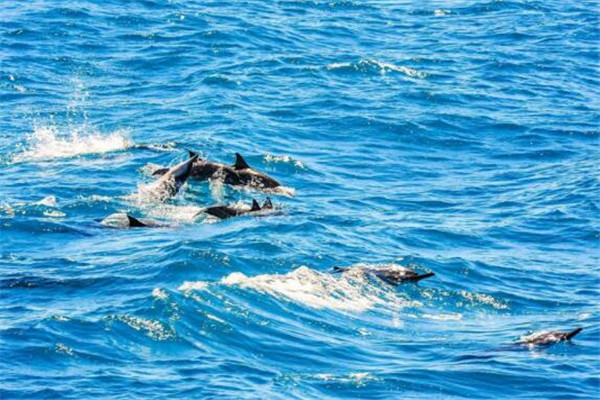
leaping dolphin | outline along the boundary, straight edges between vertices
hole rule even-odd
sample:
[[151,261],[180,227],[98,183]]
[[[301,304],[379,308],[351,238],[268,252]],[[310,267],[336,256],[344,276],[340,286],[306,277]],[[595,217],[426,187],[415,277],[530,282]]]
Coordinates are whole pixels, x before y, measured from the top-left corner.
[[364,273],[364,274],[373,276],[391,285],[397,285],[404,282],[416,282],[436,275],[432,272],[421,274],[411,269],[394,264],[387,264],[389,265],[367,266],[338,267],[334,267],[332,272],[337,273],[342,273],[354,270],[358,270]]
[[[279,182],[267,175],[251,168],[239,153],[235,153],[236,157],[236,162],[232,165],[227,165],[204,160],[198,158],[194,161],[190,176],[191,178],[200,180],[219,179],[225,183],[234,186],[248,186],[259,190],[272,189],[281,186]],[[168,169],[162,168],[153,172],[153,175],[161,176],[167,173]],[[198,154],[190,151],[190,157],[198,157]]]
[[187,160],[173,167],[166,169],[160,178],[149,187],[148,193],[153,200],[164,201],[176,195],[181,187],[186,182],[192,171],[194,162],[198,159],[198,155],[194,155]]
[[215,206],[209,207],[203,210],[199,214],[204,213],[221,219],[225,219],[238,216],[245,215],[259,214],[261,211],[270,210],[274,209],[271,200],[267,196],[267,198],[261,207],[256,200],[252,199],[252,205],[250,209],[242,209],[230,206]]
[[560,331],[550,331],[534,333],[528,336],[521,338],[517,343],[517,344],[529,346],[546,346],[565,341],[569,341],[584,329],[580,327],[570,331],[566,332]]

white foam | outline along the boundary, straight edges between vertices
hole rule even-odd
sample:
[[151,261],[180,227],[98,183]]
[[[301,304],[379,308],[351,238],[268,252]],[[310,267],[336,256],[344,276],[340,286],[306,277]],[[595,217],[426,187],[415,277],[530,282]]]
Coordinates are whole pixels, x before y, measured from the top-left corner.
[[0,201],[0,214],[3,214],[9,217],[13,217],[15,215],[15,211],[13,207],[10,204]]
[[501,310],[508,309],[508,305],[500,301],[489,295],[484,294],[472,293],[465,291],[460,291],[459,295],[468,300],[474,303],[477,303],[489,305],[497,310]]
[[122,130],[118,130],[109,134],[101,134],[85,125],[71,130],[66,133],[60,132],[56,126],[50,125],[35,126],[33,133],[27,136],[26,143],[22,152],[18,153],[13,156],[13,162],[19,162],[31,160],[54,159],[96,153],[100,154],[113,151],[125,149],[133,146],[133,142],[129,139],[127,131]]
[[292,164],[296,167],[303,169],[306,169],[305,165],[302,162],[295,160],[291,157],[289,155],[277,156],[270,154],[266,154],[264,157],[265,162],[272,163],[283,163]]
[[[260,188],[260,192],[267,194],[277,195],[291,198],[295,197],[295,189],[290,187],[282,186],[278,186],[273,188]],[[254,193],[257,189],[251,186],[243,185],[237,186],[232,186],[232,189],[243,192],[248,193]]]
[[195,282],[189,281],[185,281],[183,284],[178,287],[178,290],[182,291],[199,290],[203,290],[207,288],[208,287],[208,283],[207,282],[199,281]]
[[423,314],[423,318],[432,320],[443,321],[461,320],[462,318],[462,314],[458,313],[442,314],[444,313],[440,314]]
[[174,332],[169,328],[164,326],[160,321],[147,319],[131,315],[118,315],[109,319],[117,320],[126,324],[135,330],[144,332],[147,336],[155,340],[164,340],[173,339],[175,336]]
[[340,275],[319,272],[303,266],[285,274],[268,274],[249,277],[239,272],[233,273],[221,280],[223,284],[257,291],[271,295],[277,298],[286,298],[295,302],[317,309],[327,308],[332,310],[362,312],[370,309],[378,305],[393,305],[396,309],[409,305],[418,305],[418,303],[405,301],[397,296],[395,291],[370,284],[362,272],[354,273],[350,272]]
[[41,205],[49,207],[56,207],[57,205],[57,201],[55,196],[50,195],[35,203],[37,205]]
[[364,372],[356,372],[345,375],[335,375],[327,373],[319,373],[314,375],[315,378],[325,381],[341,383],[348,383],[353,384],[357,387],[361,387],[370,381],[378,380],[375,376],[370,373]]
[[73,349],[66,345],[62,343],[56,343],[55,347],[55,351],[58,353],[62,353],[71,356],[74,354]]
[[162,300],[164,300],[168,298],[168,294],[162,289],[160,288],[154,288],[152,292],[152,296],[157,299]]
[[146,211],[148,217],[183,222],[192,222],[203,209],[201,206],[181,205],[161,204],[148,208]]
[[66,216],[67,215],[63,212],[56,210],[51,210],[47,211],[44,211],[43,215],[50,217],[57,218],[61,218]]

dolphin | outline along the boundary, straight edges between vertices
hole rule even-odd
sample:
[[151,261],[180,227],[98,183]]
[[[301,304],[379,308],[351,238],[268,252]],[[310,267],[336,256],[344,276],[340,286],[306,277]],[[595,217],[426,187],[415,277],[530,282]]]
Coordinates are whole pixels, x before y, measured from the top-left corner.
[[563,331],[547,331],[534,333],[528,336],[521,338],[517,343],[517,344],[529,346],[546,346],[565,341],[569,341],[584,329],[580,327],[573,330],[565,332]]
[[387,264],[389,265],[367,266],[335,267],[333,269],[332,273],[342,273],[354,270],[362,271],[364,274],[376,277],[385,282],[392,285],[397,285],[404,282],[416,282],[436,275],[432,272],[421,274],[408,268],[393,264]]
[[136,218],[129,214],[125,213],[116,213],[110,215],[103,220],[102,220],[101,224],[107,227],[113,228],[117,228],[124,229],[122,228],[162,227],[166,227],[171,226],[167,224],[153,219],[145,218]]
[[253,199],[251,208],[245,210],[234,207],[228,206],[215,206],[209,207],[203,210],[199,214],[204,213],[221,219],[225,219],[238,216],[244,215],[248,215],[257,214],[261,211],[274,209],[271,200],[267,196],[267,198],[261,207],[256,200]]
[[[194,162],[190,176],[191,178],[199,180],[218,179],[229,185],[236,186],[248,186],[258,190],[272,189],[281,186],[279,182],[267,175],[251,168],[240,153],[235,153],[236,159],[234,165],[227,165],[197,158]],[[153,175],[158,176],[166,174],[168,169],[162,168],[153,172]],[[190,157],[199,157],[195,152],[189,151]]]
[[159,201],[164,201],[176,195],[181,187],[186,182],[192,171],[194,162],[199,158],[196,154],[187,160],[167,169],[157,181],[151,185],[149,193],[152,198]]

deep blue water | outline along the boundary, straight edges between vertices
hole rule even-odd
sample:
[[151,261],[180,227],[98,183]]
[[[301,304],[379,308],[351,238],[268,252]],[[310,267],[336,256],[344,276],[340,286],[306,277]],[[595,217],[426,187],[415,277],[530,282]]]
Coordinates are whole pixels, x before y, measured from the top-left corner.
[[[599,6],[593,1],[398,1],[48,1],[0,1],[0,399],[128,399],[132,398],[305,399],[369,398],[592,399],[600,397],[600,186],[599,169],[600,105]],[[190,148],[213,160],[230,163],[238,151],[255,167],[295,190],[295,196],[272,196],[283,215],[238,218],[211,224],[192,218],[203,206],[266,198],[262,193],[191,180],[180,195],[165,205],[137,202],[138,187],[153,180],[147,173],[152,165],[172,165],[185,159]],[[391,262],[437,273],[433,279],[396,287],[359,275],[329,275],[331,267]],[[524,348],[510,344],[533,331],[585,327],[572,342],[545,348]],[[173,228],[118,230],[101,226],[102,218],[119,211],[167,220]]]

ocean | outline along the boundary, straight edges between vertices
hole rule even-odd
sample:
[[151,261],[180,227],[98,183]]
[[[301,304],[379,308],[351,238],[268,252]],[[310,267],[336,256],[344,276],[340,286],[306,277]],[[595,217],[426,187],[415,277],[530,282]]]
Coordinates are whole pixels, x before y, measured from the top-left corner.
[[[0,0],[0,399],[598,399],[600,393],[600,8],[595,1],[208,1],[144,0],[116,1]],[[185,161],[189,149],[210,160],[232,165],[239,152],[252,167],[280,181],[286,190],[269,195],[278,213],[211,221],[196,217],[207,205],[250,203],[253,198],[262,203],[268,195],[253,189],[190,179],[175,197],[165,202],[144,201],[138,194],[153,181],[152,169]],[[436,275],[430,279],[395,286],[363,273],[331,274],[333,267],[370,266],[392,263]],[[108,215],[123,212],[164,222],[168,226],[152,229],[113,229],[101,223]],[[523,346],[514,343],[531,333],[584,328],[573,340],[550,346]]]

